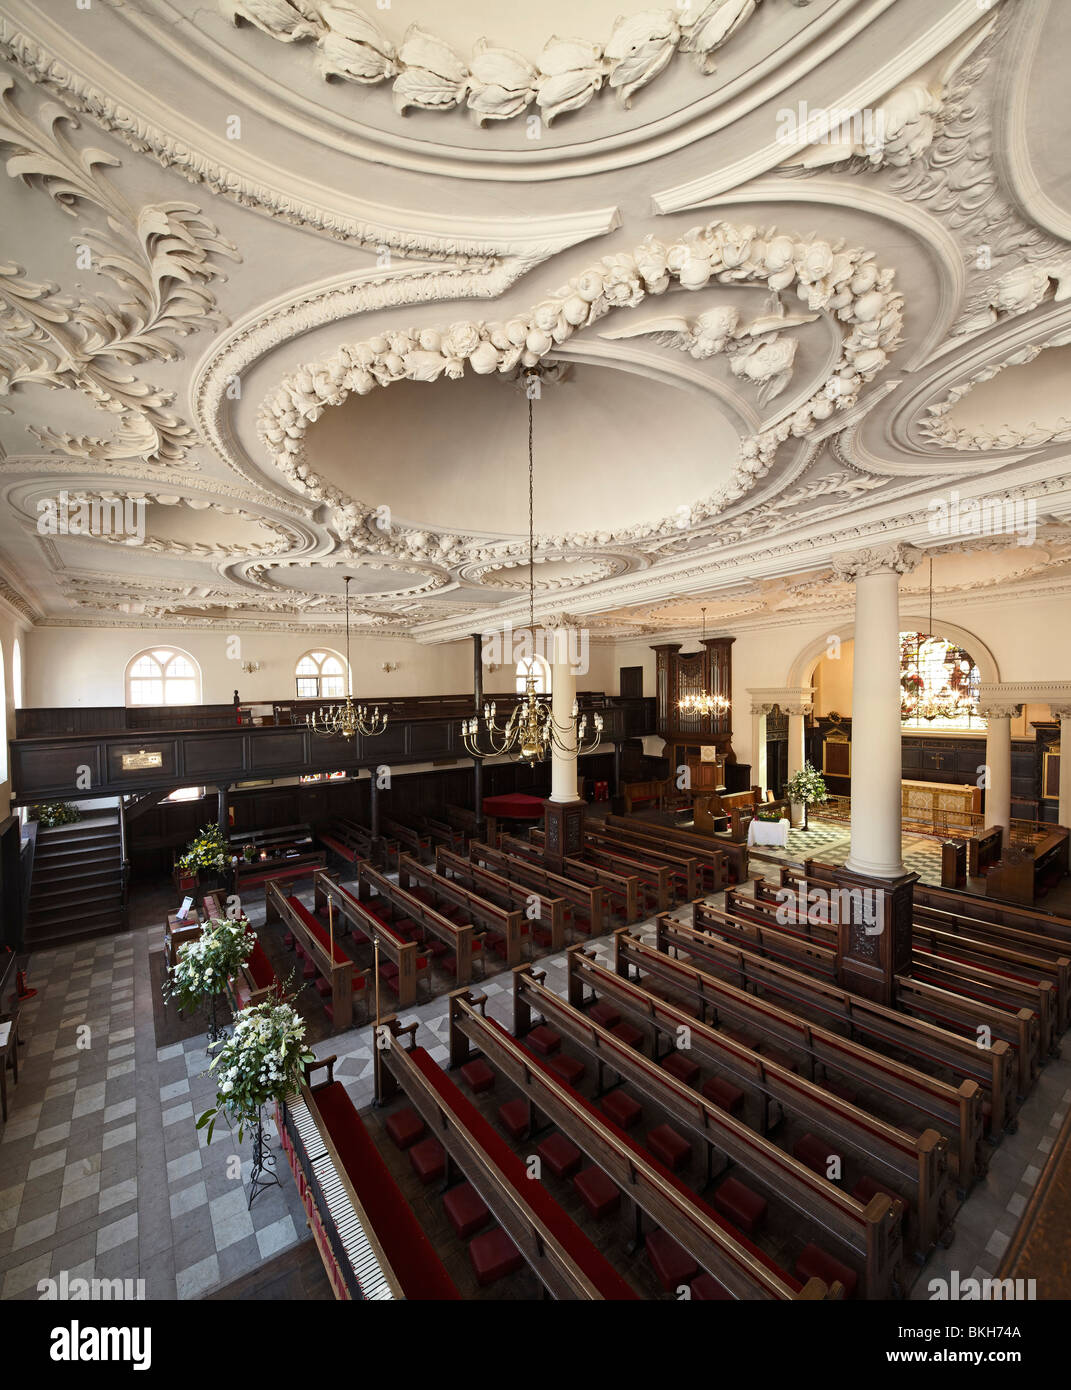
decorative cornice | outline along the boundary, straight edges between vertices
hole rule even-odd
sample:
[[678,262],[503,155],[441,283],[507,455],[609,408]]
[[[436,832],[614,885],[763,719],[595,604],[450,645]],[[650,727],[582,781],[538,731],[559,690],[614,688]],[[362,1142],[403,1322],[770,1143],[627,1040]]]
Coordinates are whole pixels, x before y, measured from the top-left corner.
[[534,64],[516,51],[494,47],[484,37],[476,40],[468,63],[450,45],[413,23],[399,47],[367,16],[350,4],[317,4],[301,0],[220,0],[221,11],[237,25],[246,20],[277,40],[290,44],[308,40],[316,45],[315,66],[321,77],[368,85],[391,81],[394,109],[403,115],[410,106],[443,113],[466,107],[477,124],[520,117],[534,102],[548,126],[561,114],[583,108],[601,89],[616,90],[622,105],[629,108],[633,94],[660,74],[678,51],[692,54],[701,73],[715,72],[712,54],[751,18],[761,0],[711,0],[693,16],[688,8],[649,10],[617,20],[605,46],[574,39],[550,38]]

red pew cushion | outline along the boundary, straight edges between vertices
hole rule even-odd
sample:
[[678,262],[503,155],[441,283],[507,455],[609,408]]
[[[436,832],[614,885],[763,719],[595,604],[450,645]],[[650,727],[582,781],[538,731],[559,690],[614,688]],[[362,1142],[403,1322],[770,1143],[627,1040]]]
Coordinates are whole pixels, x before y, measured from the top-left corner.
[[528,1102],[521,1098],[517,1098],[498,1107],[498,1113],[499,1119],[505,1129],[516,1139],[523,1137],[528,1131],[530,1123]]
[[612,1028],[620,1022],[620,1014],[612,1004],[602,1001],[596,1001],[588,1011],[588,1015],[593,1021],[606,1028]]
[[542,1056],[550,1056],[559,1051],[562,1040],[561,1035],[555,1032],[545,1025],[539,1025],[530,1031],[525,1040],[531,1048]]
[[798,1139],[793,1147],[793,1155],[813,1171],[825,1178],[828,1168],[828,1160],[832,1153],[829,1142],[822,1140],[810,1133],[806,1133]]
[[[883,1193],[895,1201],[904,1202],[898,1195],[889,1188],[877,1182],[869,1176],[863,1175],[856,1184],[852,1191],[852,1196],[866,1205],[876,1194]],[[906,1203],[902,1209],[902,1220],[906,1215]]]
[[647,1234],[645,1243],[648,1256],[657,1276],[667,1291],[674,1292],[679,1286],[689,1284],[698,1271],[698,1266],[695,1260],[663,1231],[657,1229]]
[[489,1285],[521,1268],[523,1260],[512,1241],[500,1227],[474,1238],[469,1246],[469,1253],[478,1283],[482,1286]]
[[804,1281],[814,1277],[821,1279],[830,1287],[835,1280],[844,1284],[846,1298],[852,1297],[856,1288],[857,1278],[856,1273],[815,1244],[809,1244],[803,1251],[796,1263],[795,1270],[797,1277]]
[[685,1165],[691,1159],[692,1147],[690,1142],[666,1124],[661,1124],[647,1134],[647,1145],[651,1152],[672,1171]]
[[714,1197],[714,1204],[723,1214],[750,1235],[754,1235],[767,1213],[768,1205],[765,1199],[734,1177],[729,1177],[718,1188]]
[[642,1031],[627,1023],[623,1022],[613,1026],[610,1030],[614,1035],[628,1046],[642,1049],[644,1035]]
[[602,1102],[602,1110],[612,1121],[623,1129],[629,1129],[642,1118],[642,1105],[621,1089],[616,1089],[605,1096]]
[[389,1117],[385,1123],[386,1130],[397,1147],[404,1150],[412,1146],[425,1132],[425,1123],[413,1107],[405,1107]]
[[700,1071],[699,1065],[678,1050],[670,1054],[661,1061],[662,1068],[685,1084],[691,1086],[699,1079]]
[[580,1167],[582,1156],[581,1150],[570,1140],[562,1134],[555,1132],[542,1141],[537,1148],[537,1154],[558,1178],[567,1178]]
[[495,1074],[488,1064],[480,1058],[461,1066],[460,1072],[470,1090],[475,1094],[480,1094],[493,1089],[495,1082]]
[[600,1219],[620,1208],[621,1194],[616,1185],[601,1168],[593,1165],[580,1172],[574,1179],[574,1188],[593,1216]]
[[702,1094],[716,1105],[734,1115],[742,1107],[745,1100],[744,1092],[721,1077],[710,1077],[701,1088]]
[[548,1064],[548,1069],[569,1085],[575,1087],[583,1077],[586,1071],[586,1065],[577,1059],[562,1055],[553,1058]]
[[448,1191],[443,1198],[443,1206],[460,1239],[467,1240],[482,1228],[490,1218],[489,1210],[475,1188],[469,1182],[462,1182]]
[[439,1141],[432,1136],[419,1141],[409,1149],[409,1156],[412,1167],[423,1183],[427,1184],[442,1176],[445,1171],[445,1151]]
[[691,1281],[690,1287],[692,1300],[697,1301],[733,1301],[731,1296],[710,1274],[703,1272]]

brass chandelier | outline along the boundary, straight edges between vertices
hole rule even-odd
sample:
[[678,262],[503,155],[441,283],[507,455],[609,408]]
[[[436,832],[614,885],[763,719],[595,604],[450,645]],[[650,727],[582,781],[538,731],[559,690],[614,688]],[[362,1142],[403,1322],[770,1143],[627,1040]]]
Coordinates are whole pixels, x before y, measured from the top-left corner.
[[[704,690],[698,693],[694,693],[683,696],[678,702],[678,710],[684,714],[704,717],[727,710],[730,706],[730,702],[724,695],[713,695]],[[706,607],[702,607],[702,635],[705,642],[705,619]]]
[[[592,738],[587,740],[587,714],[580,715],[577,699],[573,701],[570,719],[564,723],[555,719],[550,703],[536,693],[536,677],[530,669],[525,679],[525,693],[502,727],[497,722],[495,701],[485,702],[482,719],[488,747],[480,748],[480,720],[478,714],[461,722],[462,741],[470,755],[477,758],[510,753],[531,767],[547,758],[555,749],[571,757],[594,751],[600,743],[604,720],[600,713],[594,713]],[[534,472],[532,379],[542,377],[541,368],[535,367],[525,371],[528,405],[529,617],[529,627],[534,642]]]
[[364,737],[378,736],[386,730],[389,716],[381,714],[377,705],[371,714],[367,706],[354,704],[352,698],[352,668],[350,662],[350,619],[349,596],[350,574],[344,577],[345,589],[346,644],[347,695],[343,705],[321,706],[315,713],[306,716],[307,727],[318,736],[352,739],[359,733]]

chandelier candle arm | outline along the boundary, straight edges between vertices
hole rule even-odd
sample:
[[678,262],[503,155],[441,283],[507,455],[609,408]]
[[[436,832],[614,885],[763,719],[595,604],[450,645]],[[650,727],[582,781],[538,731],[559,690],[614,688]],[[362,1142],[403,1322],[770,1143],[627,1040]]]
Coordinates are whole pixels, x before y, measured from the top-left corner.
[[381,713],[377,705],[371,713],[366,705],[354,705],[352,698],[352,667],[350,659],[350,626],[349,587],[352,577],[348,575],[344,577],[345,589],[347,695],[343,705],[321,706],[314,715],[306,715],[306,726],[315,734],[322,737],[340,737],[349,741],[359,734],[366,738],[381,735],[387,728],[389,716]]

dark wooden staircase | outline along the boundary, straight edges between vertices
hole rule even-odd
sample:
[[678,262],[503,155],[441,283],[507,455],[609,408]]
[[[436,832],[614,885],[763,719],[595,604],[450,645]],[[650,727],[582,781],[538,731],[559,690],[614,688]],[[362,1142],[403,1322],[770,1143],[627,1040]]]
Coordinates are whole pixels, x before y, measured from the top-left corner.
[[38,829],[25,937],[25,949],[32,950],[58,945],[68,941],[125,930],[126,923],[123,860],[118,812],[105,812],[70,825]]

